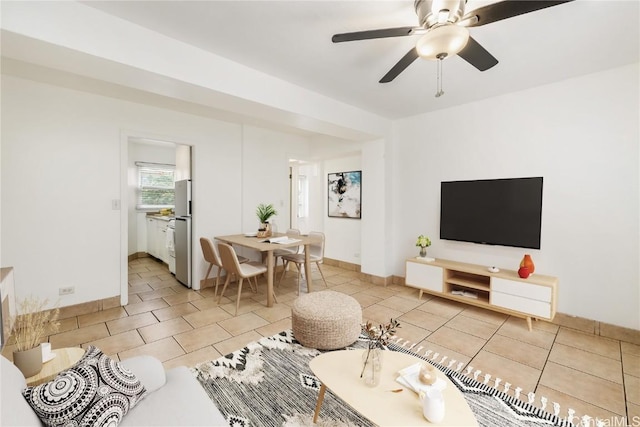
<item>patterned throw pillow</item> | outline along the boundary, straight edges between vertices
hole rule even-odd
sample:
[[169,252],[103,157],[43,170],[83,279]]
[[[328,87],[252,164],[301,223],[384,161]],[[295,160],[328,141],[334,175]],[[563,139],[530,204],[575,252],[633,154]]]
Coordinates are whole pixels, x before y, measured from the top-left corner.
[[44,424],[50,426],[117,426],[130,409],[134,407],[146,394],[146,390],[134,374],[93,346],[89,346],[80,361],[69,369],[58,374],[56,378],[44,384],[24,389],[22,394]]

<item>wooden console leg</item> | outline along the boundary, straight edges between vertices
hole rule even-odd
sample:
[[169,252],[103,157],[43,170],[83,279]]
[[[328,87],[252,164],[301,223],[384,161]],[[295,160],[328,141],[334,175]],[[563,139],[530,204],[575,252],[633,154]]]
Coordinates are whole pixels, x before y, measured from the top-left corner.
[[313,421],[314,425],[317,421],[317,419],[323,402],[324,396],[326,389],[326,385],[322,384],[320,389],[316,406]]
[[531,317],[528,317],[526,318],[529,331],[530,333],[532,330],[532,321]]
[[419,300],[421,300],[423,293],[423,292],[421,289],[419,292]]

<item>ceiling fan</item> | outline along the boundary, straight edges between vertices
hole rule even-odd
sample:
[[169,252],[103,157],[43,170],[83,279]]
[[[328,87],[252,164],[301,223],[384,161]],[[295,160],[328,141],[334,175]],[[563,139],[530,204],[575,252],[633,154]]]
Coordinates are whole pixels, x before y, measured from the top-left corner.
[[[506,0],[484,6],[465,13],[466,0],[414,0],[414,7],[419,19],[419,27],[401,27],[353,32],[332,35],[333,43],[371,39],[418,35],[423,35],[412,49],[403,56],[379,82],[387,83],[392,81],[419,57],[438,61],[439,65],[447,57],[457,55],[481,71],[486,71],[497,64],[498,60],[469,35],[468,27],[480,26],[565,3],[573,0],[544,1],[530,0]],[[443,93],[440,87],[436,97]]]

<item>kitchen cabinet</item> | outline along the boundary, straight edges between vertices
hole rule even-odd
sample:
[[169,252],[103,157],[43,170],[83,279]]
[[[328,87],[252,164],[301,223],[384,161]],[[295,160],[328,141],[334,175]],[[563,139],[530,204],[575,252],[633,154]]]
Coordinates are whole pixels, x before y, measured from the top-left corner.
[[152,256],[168,264],[169,262],[169,254],[166,239],[166,232],[169,222],[169,218],[163,219],[151,217],[147,217],[147,253]]

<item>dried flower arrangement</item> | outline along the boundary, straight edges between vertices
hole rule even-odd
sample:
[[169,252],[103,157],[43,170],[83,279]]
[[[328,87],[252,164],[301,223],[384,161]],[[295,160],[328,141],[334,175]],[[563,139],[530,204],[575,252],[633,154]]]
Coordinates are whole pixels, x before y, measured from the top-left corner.
[[32,349],[39,346],[43,337],[56,333],[59,329],[60,323],[58,322],[59,312],[59,308],[47,309],[48,299],[42,300],[33,296],[28,296],[18,303],[18,313],[15,318],[13,333],[16,343],[16,351],[24,351]]
[[375,326],[369,321],[362,325],[363,329],[369,340],[366,355],[364,358],[364,365],[361,374],[361,378],[363,375],[366,367],[372,350],[382,348],[387,345],[389,338],[395,335],[397,328],[400,328],[400,322],[396,319],[391,318],[389,324]]

